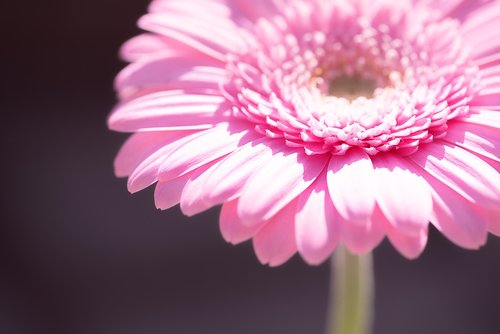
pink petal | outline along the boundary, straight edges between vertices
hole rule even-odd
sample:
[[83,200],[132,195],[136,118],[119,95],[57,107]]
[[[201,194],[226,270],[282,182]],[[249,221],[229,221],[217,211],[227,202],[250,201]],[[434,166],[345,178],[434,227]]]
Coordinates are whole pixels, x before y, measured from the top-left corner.
[[405,234],[400,230],[393,227],[388,229],[388,238],[392,245],[404,256],[409,259],[415,259],[420,256],[424,249],[426,245],[428,238],[428,232],[427,225],[416,234],[410,234],[412,235]]
[[446,136],[442,140],[451,144],[460,146],[481,155],[500,162],[499,150],[500,146],[500,130],[495,128],[479,125],[467,123],[454,122],[453,125],[448,128]]
[[474,97],[470,103],[471,106],[481,106],[485,107],[492,106],[497,106],[497,108],[500,104],[500,87],[496,87],[494,88],[489,88],[483,89]]
[[487,233],[486,216],[478,206],[468,201],[458,194],[434,178],[428,175],[427,180],[432,185],[433,191],[432,196],[434,200],[434,216],[431,221],[436,227],[442,233],[453,242],[462,247],[472,249],[476,249],[485,244],[487,237]]
[[458,9],[459,9],[460,5],[464,3],[464,0],[413,0],[414,3],[423,4],[432,8],[438,9],[441,13],[442,13],[443,17],[449,16],[452,12]]
[[224,1],[216,0],[193,0],[189,1],[181,0],[153,0],[149,7],[149,12],[162,13],[171,13],[195,16],[201,18],[219,17],[220,18],[229,18],[232,13]]
[[451,241],[462,247],[472,249],[477,249],[486,242],[487,232],[486,218],[482,210],[477,204],[466,199],[450,188],[426,172],[422,171],[422,175],[430,185],[433,199],[433,213],[431,219],[432,224]]
[[488,230],[493,234],[500,237],[500,208],[497,208],[489,210],[488,215]]
[[132,134],[123,145],[115,159],[114,166],[115,174],[119,177],[124,177],[129,175],[147,158],[162,147],[176,140],[180,137],[186,136],[192,134],[192,132],[186,132],[172,131],[166,132],[159,131],[155,132],[145,132]]
[[193,172],[189,172],[190,176],[185,185],[182,191],[180,198],[180,204],[181,210],[185,216],[192,216],[208,209],[214,205],[207,206],[202,200],[202,194],[205,189],[201,183],[200,185],[200,180],[205,180],[206,175],[210,174],[208,171],[220,162],[222,158],[217,159],[197,168]]
[[375,205],[375,188],[372,162],[368,155],[363,151],[355,149],[351,149],[345,155],[333,156],[330,160],[327,177],[328,179],[328,188],[334,205],[339,214],[345,219],[355,223],[364,224],[370,219]]
[[218,163],[214,165],[204,173],[194,180],[188,183],[184,191],[184,195],[192,198],[196,197],[196,200],[190,202],[191,204],[183,209],[190,214],[195,214],[205,210],[215,205],[220,204],[229,200],[239,197],[244,186],[254,171],[272,157],[271,146],[276,143],[266,138],[258,140],[253,141],[243,146],[227,156]]
[[498,206],[500,203],[500,174],[492,167],[481,159],[459,147],[453,146],[436,140],[430,145],[421,146],[419,151],[408,157],[430,174],[467,199],[472,202],[478,202],[487,206]]
[[251,1],[243,0],[234,0],[226,2],[231,8],[234,15],[244,16],[244,17],[253,21],[257,21],[260,19],[267,17],[271,17],[279,12],[276,3],[279,1],[267,0],[255,0]]
[[375,169],[375,176],[378,185],[376,191],[377,202],[390,224],[408,234],[418,234],[428,223],[432,209],[432,199],[427,185],[415,169],[405,158],[391,154],[380,154],[372,158]]
[[404,256],[409,259],[415,259],[421,255],[427,243],[428,233],[428,225],[423,226],[417,233],[407,234],[392,225],[383,214],[379,208],[377,207],[374,214],[374,219],[380,224],[385,226],[387,237],[392,245]]
[[334,208],[328,194],[325,171],[324,171],[308,189],[298,196],[297,211],[295,218],[295,234],[298,251],[307,263],[316,265],[322,263],[330,256],[337,245],[340,238],[340,229],[335,219]]
[[[132,62],[137,61],[145,57],[150,57],[155,54],[160,53],[165,53],[167,48],[168,43],[166,43],[166,40],[157,35],[148,33],[145,33],[132,38],[125,43],[120,50],[120,54],[121,58],[128,62]],[[170,48],[169,52],[172,54],[178,53],[178,51]]]
[[139,89],[155,87],[159,87],[163,90],[172,89],[193,89],[198,87],[208,89],[217,89],[219,84],[225,79],[225,71],[221,64],[208,57],[202,58],[191,55],[182,55],[174,54],[170,51],[165,51],[159,54],[150,55],[146,58],[131,64],[124,68],[118,75],[115,81],[115,88],[120,91],[130,88]]
[[130,175],[128,181],[128,190],[133,193],[143,189],[158,181],[158,174],[161,164],[167,156],[177,149],[178,146],[185,142],[190,140],[194,136],[200,135],[198,133],[182,132],[177,132],[175,136],[173,136],[169,142],[160,148],[151,152],[151,153],[148,152],[147,156],[133,171]]
[[179,177],[171,180],[165,181],[161,181],[157,183],[154,194],[155,204],[158,209],[165,210],[170,208],[176,205],[180,202],[181,196],[182,191],[185,185],[193,173],[194,172],[190,172]]
[[253,237],[261,228],[265,224],[256,224],[249,226],[243,223],[237,214],[237,210],[238,200],[236,199],[231,201],[230,201],[223,204],[220,214],[219,225],[223,238],[228,242],[233,244],[237,244],[247,240]]
[[259,260],[263,264],[267,264],[271,266],[277,266],[282,264],[291,258],[297,250],[295,238],[295,228],[294,219],[296,211],[296,201],[292,201],[275,215],[265,222],[265,224],[257,233],[253,239],[253,244],[255,252]]
[[362,255],[372,251],[384,238],[387,228],[385,223],[387,220],[383,215],[378,207],[376,205],[371,221],[364,224],[356,224],[343,219],[341,216],[337,215],[340,227],[341,227],[341,240],[349,251],[354,254]]
[[238,210],[240,216],[244,222],[250,224],[269,219],[310,185],[322,171],[328,160],[328,155],[313,156],[315,157],[307,156],[301,151],[285,148],[281,151],[273,155],[272,159],[258,169],[247,182],[240,198]]
[[164,159],[159,172],[159,180],[166,180],[177,177],[211,161],[215,160],[228,154],[256,137],[255,133],[249,131],[246,124],[233,122],[230,124],[222,124],[208,130],[203,131],[178,147],[175,151]]
[[111,115],[108,121],[109,128],[118,131],[132,132],[145,130],[186,129],[201,129],[213,127],[214,125],[228,120],[229,112],[228,108],[223,104],[224,99],[218,96],[189,94],[178,92],[168,91],[149,94],[118,106]]
[[480,73],[481,78],[484,80],[492,79],[496,79],[498,80],[499,75],[500,77],[500,65],[494,65],[492,66],[487,66],[481,69],[479,73]]
[[267,17],[272,17],[279,13],[277,7],[282,0],[255,0],[251,2],[243,0],[195,0],[197,1],[173,0],[166,1],[160,0],[154,0],[149,9],[152,12],[174,13],[178,14],[187,15],[201,19],[208,20],[215,17],[234,20],[242,25],[248,25],[248,20],[255,21]]
[[500,53],[494,53],[494,54],[483,56],[476,59],[474,59],[473,63],[479,67],[481,69],[486,69],[490,67],[500,65]]
[[500,17],[500,3],[495,1],[482,7],[475,11],[471,12],[467,19],[462,26],[461,30],[466,43],[471,46],[471,58],[476,59],[482,57],[491,55],[500,52],[500,34],[497,28]]
[[475,107],[477,108],[471,108],[471,112],[463,117],[456,120],[458,121],[465,122],[480,125],[482,125],[495,128],[500,129],[500,112],[493,110],[488,110]]
[[[500,86],[500,73],[496,73],[498,74],[491,75],[488,77],[484,77],[483,75],[481,82],[483,89],[498,90],[498,89]],[[484,70],[483,73],[481,74],[484,74]]]
[[248,48],[238,33],[239,28],[229,20],[208,18],[202,19],[193,17],[190,15],[176,15],[173,13],[151,13],[144,16],[140,19],[138,24],[142,29],[154,32],[173,40],[180,42],[217,60],[225,61],[225,54],[231,51],[236,53]]

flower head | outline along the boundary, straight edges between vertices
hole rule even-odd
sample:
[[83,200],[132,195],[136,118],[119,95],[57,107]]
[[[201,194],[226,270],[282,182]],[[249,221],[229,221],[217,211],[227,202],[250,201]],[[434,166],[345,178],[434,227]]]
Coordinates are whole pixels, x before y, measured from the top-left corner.
[[155,201],[158,208],[167,209],[179,203],[184,214],[193,215],[221,203],[220,228],[225,239],[233,244],[251,239],[260,262],[279,266],[298,251],[309,264],[322,263],[341,242],[353,253],[370,252],[385,236],[407,258],[417,257],[426,245],[429,222],[460,247],[475,249],[486,242],[487,232],[500,233],[500,34],[497,26],[500,19],[500,1],[453,0],[449,1],[406,0],[397,2],[382,0],[257,0],[155,0],[138,25],[148,32],[126,42],[121,55],[132,63],[119,74],[115,83],[121,101],[108,119],[111,130],[134,132],[116,157],[115,168],[117,176],[128,176],[128,189],[134,193],[155,183]]

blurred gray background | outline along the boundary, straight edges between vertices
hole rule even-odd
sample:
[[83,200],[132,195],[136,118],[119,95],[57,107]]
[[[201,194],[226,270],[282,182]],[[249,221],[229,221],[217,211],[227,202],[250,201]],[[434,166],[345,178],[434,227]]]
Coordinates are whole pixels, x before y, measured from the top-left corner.
[[[6,0],[0,6],[2,14],[1,73],[1,128],[0,291],[0,334],[106,334],[293,333],[322,334],[324,329],[329,273],[328,263],[318,267],[307,266],[298,256],[280,268],[268,268],[259,264],[249,243],[234,247],[224,243],[217,225],[218,208],[190,219],[182,217],[177,207],[164,213],[155,209],[151,189],[131,196],[126,189],[126,180],[113,177],[112,160],[127,135],[108,132],[105,125],[106,118],[115,101],[112,85],[113,77],[124,65],[116,55],[122,42],[138,33],[135,22],[146,9],[148,0],[59,0],[16,2]],[[375,334],[468,333],[495,334],[500,333],[500,238],[491,237],[486,247],[477,252],[465,251],[453,245],[433,230],[426,251],[417,261],[409,261],[398,255],[386,241],[375,252],[376,280],[376,311]]]

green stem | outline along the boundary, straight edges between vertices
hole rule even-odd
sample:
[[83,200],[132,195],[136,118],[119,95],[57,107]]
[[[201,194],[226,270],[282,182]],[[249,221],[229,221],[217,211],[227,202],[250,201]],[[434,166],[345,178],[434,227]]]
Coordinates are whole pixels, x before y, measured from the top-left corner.
[[343,247],[338,247],[332,258],[331,286],[327,334],[369,334],[372,329],[373,303],[374,295],[373,291],[374,285],[372,255],[357,256],[350,253]]

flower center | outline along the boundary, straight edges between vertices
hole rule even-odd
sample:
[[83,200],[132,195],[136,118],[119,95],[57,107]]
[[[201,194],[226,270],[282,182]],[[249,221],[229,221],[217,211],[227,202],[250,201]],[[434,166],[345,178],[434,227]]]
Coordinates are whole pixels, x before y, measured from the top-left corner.
[[346,100],[352,101],[360,97],[370,98],[373,97],[374,92],[377,87],[377,83],[376,80],[361,77],[361,76],[356,75],[354,76],[340,76],[328,82],[328,96],[338,97],[348,99]]
[[370,71],[351,73],[342,73],[338,74],[339,70],[335,71],[326,72],[320,67],[314,71],[311,82],[312,86],[320,90],[323,96],[327,97],[340,98],[347,100],[351,102],[361,97],[369,99],[374,97],[375,90],[378,88],[383,88],[391,85],[390,80],[376,76],[378,75],[369,75]]
[[[394,150],[402,155],[412,154],[418,147],[446,134],[447,122],[468,112],[468,103],[477,91],[477,68],[470,63],[467,52],[462,43],[456,21],[447,20],[426,25],[424,30],[416,34],[406,28],[406,11],[395,12],[393,25],[380,24],[375,17],[354,11],[344,11],[344,6],[333,5],[331,20],[326,20],[324,26],[317,26],[312,22],[299,22],[305,26],[296,27],[295,15],[279,21],[261,21],[256,32],[260,42],[251,52],[231,57],[228,67],[228,79],[223,88],[225,96],[232,105],[233,116],[255,123],[255,130],[266,137],[283,140],[289,147],[303,147],[307,154],[329,154],[340,155],[355,146],[371,155]],[[388,16],[392,9],[387,7]]]

